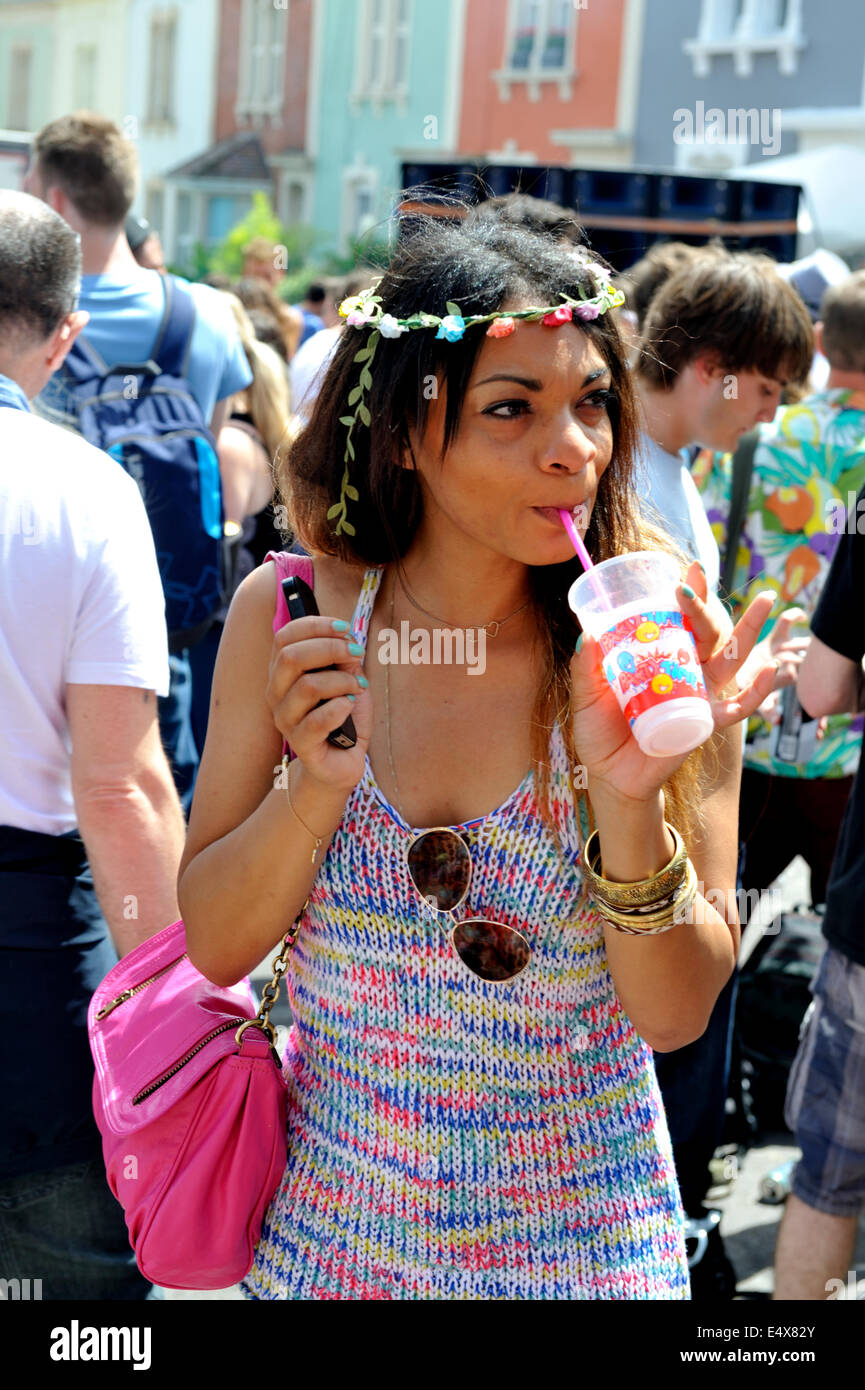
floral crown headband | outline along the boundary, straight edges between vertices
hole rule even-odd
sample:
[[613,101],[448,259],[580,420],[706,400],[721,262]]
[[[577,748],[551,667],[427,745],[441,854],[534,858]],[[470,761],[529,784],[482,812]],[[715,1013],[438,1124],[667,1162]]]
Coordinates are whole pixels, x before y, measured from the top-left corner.
[[486,337],[505,338],[515,331],[518,321],[539,322],[548,327],[559,327],[576,319],[588,322],[625,302],[624,293],[614,289],[601,267],[593,264],[590,269],[596,293],[587,295],[580,286],[580,298],[575,300],[562,292],[559,297],[563,302],[557,305],[513,311],[498,311],[484,315],[463,316],[455,303],[447,302],[445,317],[419,312],[401,320],[384,311],[377,290],[380,280],[376,280],[364,293],[343,300],[338,312],[350,328],[373,329],[365,345],[355,355],[353,360],[361,365],[359,383],[348,394],[347,405],[354,408],[354,414],[340,417],[340,423],[348,427],[340,499],[327,512],[328,519],[337,521],[335,532],[355,536],[355,528],[347,519],[347,500],[359,501],[359,493],[349,480],[349,462],[356,458],[352,435],[358,421],[368,428],[372,421],[365,397],[372,387],[371,366],[380,338],[395,339],[412,330],[436,328],[436,338],[457,343],[468,329],[480,324],[488,324]]

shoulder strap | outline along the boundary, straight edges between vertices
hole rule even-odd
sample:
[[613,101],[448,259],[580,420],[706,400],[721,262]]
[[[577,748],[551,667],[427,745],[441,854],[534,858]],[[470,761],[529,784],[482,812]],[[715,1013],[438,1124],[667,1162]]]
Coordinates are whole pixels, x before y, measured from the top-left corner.
[[756,448],[759,441],[759,430],[755,429],[744,436],[737,447],[732,460],[731,494],[724,559],[720,585],[721,594],[726,600],[730,597],[733,583],[740,539],[744,526],[751,484]]
[[159,364],[161,372],[170,376],[183,377],[186,368],[189,346],[195,323],[195,307],[191,293],[177,282],[173,276],[165,275],[163,279],[164,295],[164,311],[151,357]]
[[269,551],[263,563],[273,560],[277,571],[277,597],[273,628],[274,633],[281,629],[290,619],[280,581],[290,576],[297,576],[314,590],[314,574],[313,563],[310,557],[286,551]]
[[163,283],[164,306],[153,349],[149,360],[141,363],[117,363],[109,366],[83,334],[73,346],[60,369],[69,380],[80,383],[103,378],[111,374],[145,373],[155,377],[161,373],[181,378],[186,370],[188,353],[196,315],[192,295],[171,276],[160,276]]
[[73,344],[59,370],[59,374],[67,380],[77,384],[101,379],[108,375],[110,370],[102,357],[85,336],[81,335]]

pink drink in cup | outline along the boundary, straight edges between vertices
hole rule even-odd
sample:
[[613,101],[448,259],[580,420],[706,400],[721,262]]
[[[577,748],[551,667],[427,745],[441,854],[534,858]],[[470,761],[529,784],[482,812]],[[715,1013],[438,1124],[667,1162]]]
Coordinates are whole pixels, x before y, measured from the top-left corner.
[[664,552],[638,552],[617,556],[595,565],[572,584],[567,599],[585,631],[600,643],[604,671],[643,753],[654,756],[676,756],[693,750],[712,735],[714,724],[693,637],[674,595],[680,580],[679,564]]

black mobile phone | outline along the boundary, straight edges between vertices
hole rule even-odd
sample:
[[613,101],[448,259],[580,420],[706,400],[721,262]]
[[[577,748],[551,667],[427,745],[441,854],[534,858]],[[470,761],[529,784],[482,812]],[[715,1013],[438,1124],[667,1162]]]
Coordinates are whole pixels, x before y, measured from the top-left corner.
[[[298,577],[289,577],[282,580],[282,588],[290,616],[292,620],[306,616],[319,616],[319,611],[312,589]],[[327,734],[327,739],[333,746],[344,749],[354,748],[357,741],[356,729],[350,715],[340,727]],[[337,666],[331,666],[323,669],[335,670]],[[323,699],[319,705],[326,703]]]

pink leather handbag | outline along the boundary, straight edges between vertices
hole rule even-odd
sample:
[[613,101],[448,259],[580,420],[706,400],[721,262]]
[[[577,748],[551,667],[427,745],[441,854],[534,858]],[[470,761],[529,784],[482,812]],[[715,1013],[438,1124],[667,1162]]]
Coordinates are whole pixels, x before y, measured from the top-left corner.
[[112,969],[95,993],[88,1009],[88,1027],[95,1068],[93,1101],[110,1189],[123,1207],[131,1242],[141,1272],[152,1282],[166,1287],[207,1290],[229,1287],[250,1272],[265,1213],[285,1170],[287,1149],[286,1085],[269,1015],[298,925],[288,934],[257,1015],[248,979],[228,989],[213,985],[188,961],[183,923],[179,920],[134,949]]
[[[209,1290],[229,1287],[249,1273],[266,1211],[283,1175],[287,1156],[287,1090],[270,1015],[303,916],[303,908],[273,962],[274,978],[264,987],[258,1012],[248,978],[227,989],[210,983],[188,960],[183,921],[174,922],[126,955],[101,982],[88,1007],[88,1031],[95,1068],[93,1103],[110,1188],[122,1206],[139,1269],[153,1283],[172,1288]],[[294,571],[313,579],[308,558],[273,554],[279,579]],[[274,631],[289,619],[279,588]]]

